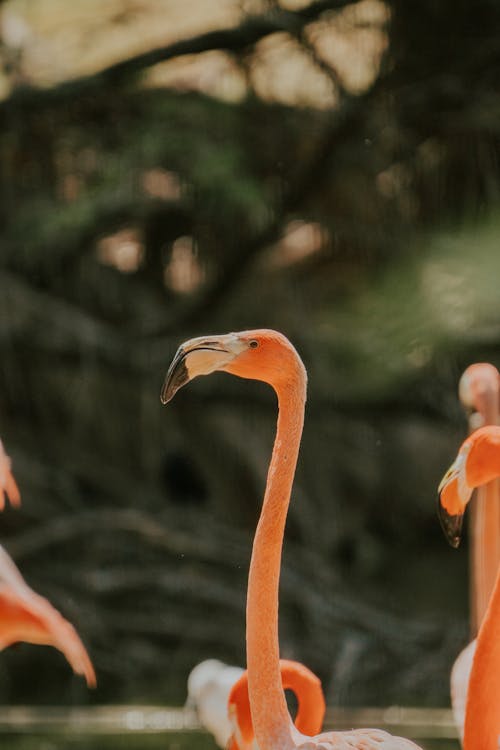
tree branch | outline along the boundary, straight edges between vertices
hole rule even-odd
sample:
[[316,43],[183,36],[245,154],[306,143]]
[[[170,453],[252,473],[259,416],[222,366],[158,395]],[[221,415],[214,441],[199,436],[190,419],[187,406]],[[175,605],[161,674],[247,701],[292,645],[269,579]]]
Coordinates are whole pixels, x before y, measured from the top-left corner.
[[235,54],[255,44],[265,37],[278,32],[299,33],[303,27],[319,18],[323,13],[355,4],[360,0],[315,0],[310,5],[296,11],[279,10],[264,16],[250,16],[237,27],[215,30],[181,40],[165,46],[159,47],[118,62],[95,74],[64,82],[49,89],[43,89],[36,87],[20,87],[14,90],[10,97],[0,103],[0,118],[14,108],[36,109],[87,94],[91,94],[104,87],[120,85],[143,70],[156,64],[180,57],[216,50],[224,50]]
[[326,175],[326,168],[330,163],[330,156],[344,136],[351,136],[357,125],[359,114],[364,111],[368,97],[374,94],[375,86],[362,96],[346,99],[340,109],[335,111],[319,139],[310,158],[282,194],[281,200],[273,209],[271,220],[260,233],[250,237],[234,251],[227,260],[221,273],[195,296],[187,301],[184,307],[174,313],[167,324],[158,329],[147,331],[152,340],[159,344],[162,337],[169,335],[183,327],[188,328],[205,315],[219,307],[243,276],[256,256],[272,244],[280,239],[286,219],[301,206],[313,188],[317,190]]

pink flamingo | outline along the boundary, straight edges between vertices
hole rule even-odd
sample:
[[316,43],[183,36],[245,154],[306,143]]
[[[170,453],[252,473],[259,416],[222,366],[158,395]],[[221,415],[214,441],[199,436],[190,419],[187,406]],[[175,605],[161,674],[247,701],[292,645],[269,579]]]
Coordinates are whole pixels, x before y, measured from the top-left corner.
[[[477,488],[475,501],[471,509],[471,591],[472,635],[476,635],[485,612],[493,589],[500,560],[500,505],[498,501],[498,480],[493,481]],[[459,383],[459,397],[465,408],[470,411],[469,422],[470,433],[481,426],[499,424],[499,405],[500,377],[497,368],[488,363],[478,363],[470,366],[464,371]]]
[[179,348],[167,373],[161,393],[161,401],[166,404],[179,388],[198,375],[204,375],[220,370],[240,377],[268,382],[274,389],[278,399],[278,424],[261,514],[254,539],[247,594],[247,656],[249,697],[256,740],[260,750],[315,750],[414,750],[418,747],[408,740],[395,737],[382,730],[370,729],[324,733],[311,738],[299,732],[293,725],[287,707],[280,674],[278,628],[278,595],[283,535],[303,426],[307,376],[303,363],[291,343],[280,333],[269,330],[256,330],[217,336],[195,338],[186,342]]
[[[188,692],[186,707],[194,708],[203,727],[211,733],[219,746],[231,750],[256,750],[253,727],[250,710],[247,672],[241,668],[228,665],[216,659],[207,659],[196,665],[189,674],[187,684]],[[325,703],[320,680],[306,667],[298,662],[287,660],[280,660],[280,668],[283,688],[292,690],[297,698],[298,708],[295,724],[302,733],[313,735],[321,729],[325,711]]]
[[13,507],[19,507],[21,502],[20,493],[17,484],[11,471],[11,461],[8,455],[6,454],[1,439],[0,441],[0,510],[3,510],[5,506],[5,494],[7,495]]
[[[500,569],[498,568],[496,581],[478,633],[467,692],[463,738],[463,750],[498,750],[500,734]],[[478,429],[463,443],[454,462],[443,478],[439,486],[439,515],[442,527],[451,545],[457,547],[460,541],[463,515],[474,488],[481,486],[500,476],[500,426],[486,426]]]
[[84,676],[89,687],[95,687],[96,683],[95,673],[87,652],[73,626],[43,597],[34,592],[26,583],[17,567],[4,548],[0,546],[0,651],[14,643],[21,641],[35,644],[52,646],[63,653],[75,673]]
[[[485,612],[493,589],[500,561],[500,506],[498,492],[498,479],[478,487],[475,494],[475,501],[472,505],[470,519],[470,582],[471,628],[472,636],[476,635]],[[469,414],[469,428],[471,433],[480,426],[498,424],[500,376],[497,369],[489,363],[477,363],[469,366],[464,372],[459,383],[459,398]],[[456,659],[452,669],[450,682],[452,707],[455,721],[461,740],[463,740],[463,733],[468,684],[476,646],[475,637]]]

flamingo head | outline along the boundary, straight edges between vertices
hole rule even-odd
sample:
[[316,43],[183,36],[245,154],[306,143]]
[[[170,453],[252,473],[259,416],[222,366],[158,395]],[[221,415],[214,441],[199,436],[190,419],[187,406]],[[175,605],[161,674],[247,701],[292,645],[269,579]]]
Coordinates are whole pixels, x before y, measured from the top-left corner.
[[487,363],[475,363],[466,368],[459,381],[459,397],[468,414],[474,430],[490,421],[495,424],[498,408],[498,403],[500,384],[500,377],[497,369],[494,365]]
[[495,425],[486,425],[474,431],[464,442],[460,448],[457,457],[442,479],[438,489],[439,496],[438,509],[439,515],[444,532],[452,546],[457,547],[460,541],[463,516],[467,505],[471,497],[473,489],[489,482],[500,476],[500,427]]
[[206,659],[194,666],[188,676],[187,683],[187,696],[185,704],[186,708],[196,710],[201,696],[208,685],[218,678],[216,677],[227,667],[224,663],[216,659]]
[[209,374],[216,371],[224,371],[244,378],[260,380],[269,383],[278,390],[286,385],[298,372],[306,383],[305,369],[295,349],[285,336],[275,331],[266,328],[242,332],[195,338],[188,340],[179,347],[167,372],[161,392],[161,400],[163,404],[168,403],[182,386],[197,376]]

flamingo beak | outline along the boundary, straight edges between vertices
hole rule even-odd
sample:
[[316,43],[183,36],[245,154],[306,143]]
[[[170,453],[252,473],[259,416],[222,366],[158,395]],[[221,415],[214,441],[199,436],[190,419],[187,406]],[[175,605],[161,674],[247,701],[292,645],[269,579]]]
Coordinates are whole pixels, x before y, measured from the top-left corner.
[[224,335],[212,337],[200,337],[189,340],[179,347],[167,372],[161,391],[160,397],[162,404],[167,404],[181,387],[194,378],[200,375],[207,375],[217,370],[221,370],[248,347],[248,343],[242,340],[234,333]]
[[464,513],[472,493],[472,489],[467,483],[465,477],[465,464],[466,454],[459,453],[458,457],[445,474],[438,487],[438,516],[445,536],[452,547],[457,548],[461,541]]
[[460,544],[462,535],[463,519],[463,514],[450,514],[443,505],[441,499],[441,495],[438,495],[438,517],[443,531],[447,540],[452,547],[457,548]]

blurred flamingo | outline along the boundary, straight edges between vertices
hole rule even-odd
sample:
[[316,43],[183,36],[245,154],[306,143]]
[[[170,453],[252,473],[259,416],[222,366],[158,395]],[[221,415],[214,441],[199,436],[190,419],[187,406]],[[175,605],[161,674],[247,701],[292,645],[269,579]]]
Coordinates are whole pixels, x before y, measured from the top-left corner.
[[17,484],[11,471],[11,461],[8,455],[6,454],[1,439],[0,441],[0,510],[3,510],[5,506],[5,494],[7,495],[12,506],[19,507],[21,502],[20,493]]
[[22,641],[35,644],[52,646],[62,652],[75,673],[84,676],[89,687],[95,687],[96,681],[94,670],[87,652],[73,626],[43,597],[34,592],[26,583],[17,567],[4,548],[0,546],[0,651],[14,643]]
[[[498,488],[498,479],[477,488],[470,516],[470,589],[471,633],[475,637],[488,605],[495,581],[500,560],[500,508]],[[471,433],[480,426],[498,424],[500,377],[497,369],[489,363],[477,363],[469,366],[464,372],[459,382],[459,398],[469,414],[469,429]],[[451,674],[451,700],[455,722],[461,739],[463,739],[463,732],[468,683],[476,646],[476,638],[459,654],[453,666]]]
[[216,336],[195,338],[186,342],[179,348],[167,373],[161,393],[161,401],[166,404],[179,388],[195,377],[219,370],[245,378],[268,382],[276,392],[278,400],[278,424],[261,514],[254,539],[247,595],[247,655],[249,696],[256,741],[261,750],[305,750],[341,748],[345,750],[413,750],[418,746],[408,740],[395,737],[382,730],[370,729],[325,733],[312,738],[299,732],[293,725],[288,711],[280,676],[278,629],[278,595],[283,535],[303,426],[307,376],[303,363],[291,343],[280,333],[269,330],[255,330]]
[[[201,724],[213,735],[218,745],[229,750],[255,750],[253,726],[251,718],[248,691],[247,672],[239,667],[230,666],[216,659],[207,659],[196,665],[190,673],[187,680],[188,694],[186,706],[195,709]],[[283,689],[291,689],[297,698],[298,708],[295,724],[304,734],[314,734],[321,729],[325,711],[325,703],[320,680],[305,666],[297,662],[289,660],[280,660],[280,667]]]
[[228,697],[233,686],[244,672],[243,668],[228,665],[216,659],[207,659],[196,665],[190,672],[187,682],[187,694],[186,707],[194,709],[202,726],[214,736],[215,740],[220,747],[226,748],[232,732],[232,726],[228,716]]
[[[498,750],[500,733],[500,572],[499,568],[491,597],[480,626],[473,657],[467,694],[463,738],[463,750]],[[460,541],[463,515],[472,494],[473,489],[487,483],[500,476],[500,426],[486,426],[478,429],[463,443],[454,462],[443,478],[438,488],[439,496],[438,510],[442,527],[451,545],[457,547]]]

